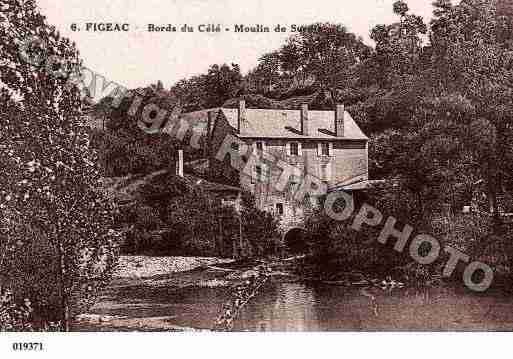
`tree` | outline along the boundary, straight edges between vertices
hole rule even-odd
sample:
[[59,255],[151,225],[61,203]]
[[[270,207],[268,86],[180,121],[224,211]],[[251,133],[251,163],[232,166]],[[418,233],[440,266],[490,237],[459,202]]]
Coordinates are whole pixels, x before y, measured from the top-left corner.
[[184,79],[175,84],[170,91],[180,102],[185,112],[221,106],[227,100],[240,94],[243,86],[243,79],[239,65],[235,64],[228,65],[224,64],[220,65],[214,64],[208,69],[207,73],[187,79]]
[[[90,297],[107,282],[116,262],[116,250],[119,237],[113,226],[113,204],[105,199],[99,189],[100,171],[96,152],[91,149],[88,130],[81,112],[82,103],[80,90],[69,79],[74,76],[79,76],[80,60],[76,48],[68,39],[60,37],[53,27],[47,24],[33,0],[2,0],[2,26],[0,30],[1,60],[0,67],[0,81],[3,85],[0,97],[1,124],[0,149],[3,170],[0,179],[0,208],[5,226],[5,238],[8,243],[19,240],[21,246],[28,245],[25,241],[48,241],[56,256],[58,271],[55,281],[59,290],[59,318],[63,330],[69,330],[71,318]],[[20,224],[37,234],[25,239],[17,237],[17,228]],[[15,251],[5,255],[1,264],[8,268],[9,255],[17,256]],[[43,56],[38,57],[30,56],[33,61],[27,62],[27,52],[36,52]],[[38,39],[28,48],[24,47],[28,40],[36,35]]]
[[250,193],[242,193],[241,200],[241,209],[240,213],[242,224],[242,238],[249,243],[252,252],[254,256],[273,255],[277,255],[280,245],[280,234],[278,230],[279,222],[273,215],[268,212],[258,209],[255,202],[255,198]]
[[209,69],[205,77],[205,86],[207,102],[207,108],[217,107],[222,105],[228,99],[236,96],[240,93],[242,82],[242,77],[239,65],[233,64],[230,66],[224,64],[222,65],[212,65]]
[[[280,235],[278,231],[278,222],[272,215],[257,208],[253,196],[248,193],[242,193],[240,205],[235,206],[223,204],[219,197],[207,191],[199,184],[194,186],[186,193],[169,199],[166,214],[163,219],[172,230],[172,238],[174,245],[169,242],[169,247],[177,247],[176,242],[186,254],[206,256],[239,257],[259,257],[276,254],[279,247]],[[182,204],[189,203],[188,207]]]
[[394,13],[404,18],[409,10],[408,4],[403,1],[399,0],[400,1],[396,1],[393,5],[393,9]]
[[251,70],[246,77],[246,79],[249,83],[249,88],[254,92],[266,94],[272,92],[276,87],[280,85],[280,80],[284,77],[281,68],[280,55],[278,51],[275,51],[270,53],[265,54],[259,58],[259,62],[255,69]]
[[[103,166],[105,175],[109,177],[125,176],[129,174],[148,173],[166,168],[174,168],[177,150],[180,146],[179,140],[173,137],[173,133],[164,133],[160,130],[174,120],[181,107],[178,99],[168,91],[162,89],[157,90],[155,86],[151,85],[145,88],[130,90],[132,96],[125,97],[117,107],[110,106],[113,97],[106,97],[94,106],[91,116],[104,116],[106,125],[105,131],[99,129],[93,133],[93,146],[99,150],[100,162]],[[186,155],[188,159],[199,154],[200,150],[186,146]],[[132,113],[133,103],[140,101],[137,110]],[[172,124],[168,126],[176,131]],[[191,137],[191,130],[186,134]],[[135,96],[141,97],[134,101]],[[104,107],[109,109],[106,113]],[[150,130],[149,134],[146,128]]]
[[418,75],[423,68],[421,61],[422,49],[422,40],[421,36],[427,33],[427,27],[422,18],[414,14],[409,14],[409,9],[406,3],[402,1],[398,1],[393,4],[394,13],[400,16],[400,21],[390,25],[381,24],[374,27],[371,31],[371,37],[376,43],[376,52],[374,59],[380,70],[378,73],[378,82],[381,87],[389,87],[400,81],[406,76]]
[[480,159],[480,171],[487,184],[488,191],[487,196],[496,219],[499,214],[497,199],[498,193],[502,191],[504,179],[509,177],[507,162],[509,139],[511,135],[512,114],[511,97],[513,88],[511,83],[513,51],[510,41],[511,33],[507,25],[509,19],[497,15],[497,2],[477,0],[466,0],[456,7],[449,4],[438,4],[439,8],[433,21],[431,39],[433,46],[433,79],[445,74],[437,80],[438,92],[459,92],[472,101],[477,111],[473,123],[479,128],[489,128],[479,135],[479,140],[472,143],[476,151],[475,156]]
[[322,89],[328,91],[332,97],[336,99],[336,89],[349,87],[353,82],[352,80],[356,66],[371,54],[370,48],[363,43],[362,39],[350,32],[343,25],[326,23],[319,23],[303,27],[296,36],[290,37],[287,42],[280,50],[280,56],[283,70],[287,71],[295,77],[299,77],[305,80],[313,76],[317,85]]

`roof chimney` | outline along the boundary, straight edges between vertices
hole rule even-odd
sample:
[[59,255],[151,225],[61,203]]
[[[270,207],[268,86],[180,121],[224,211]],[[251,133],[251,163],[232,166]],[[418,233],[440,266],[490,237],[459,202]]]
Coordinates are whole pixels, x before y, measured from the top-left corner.
[[301,131],[302,135],[307,136],[309,135],[308,126],[308,104],[302,104],[301,107],[301,112],[300,116],[301,124]]
[[237,130],[239,135],[241,132],[241,130],[246,119],[246,105],[245,100],[241,100],[243,99],[239,100],[238,115],[238,124],[237,122],[238,127]]
[[184,169],[183,154],[183,150],[180,149],[178,152],[178,158],[176,166],[176,175],[180,177],[184,177]]
[[344,137],[345,127],[345,106],[342,104],[338,104],[336,105],[335,118],[335,129],[336,137]]

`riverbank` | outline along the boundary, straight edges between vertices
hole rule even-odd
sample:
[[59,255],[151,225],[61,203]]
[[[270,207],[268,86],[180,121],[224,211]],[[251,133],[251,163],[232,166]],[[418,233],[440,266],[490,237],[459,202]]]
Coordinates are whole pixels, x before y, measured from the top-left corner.
[[[73,330],[80,331],[195,331],[210,330],[221,311],[223,304],[230,299],[230,288],[244,281],[253,274],[252,269],[260,263],[256,261],[238,262],[228,259],[201,257],[166,257],[122,256],[112,281],[89,312],[78,316]],[[190,323],[196,323],[193,328]]]
[[117,271],[113,274],[115,279],[124,278],[146,278],[161,275],[177,273],[189,271],[199,268],[221,264],[233,263],[235,260],[210,257],[176,257],[178,256],[168,257],[138,256],[120,256]]
[[[231,259],[204,257],[162,257],[140,256],[122,256],[111,282],[101,295],[96,303],[88,312],[78,316],[73,330],[80,331],[195,331],[210,330],[222,311],[225,304],[231,300],[232,288],[244,282],[256,274],[255,268],[264,262],[259,260],[236,261]],[[387,288],[401,287],[403,283],[387,280],[371,280],[358,273],[348,273],[331,280],[307,276],[298,275],[296,268],[305,256],[298,256],[285,259],[265,262],[272,270],[267,274],[271,277],[290,282],[300,282],[351,287],[366,285]]]
[[[387,330],[510,330],[513,326],[513,316],[508,314],[506,320],[503,313],[513,313],[513,302],[510,296],[500,292],[475,293],[463,287],[442,283],[436,286],[419,286],[402,285],[390,278],[381,279],[363,276],[358,273],[346,273],[330,280],[313,277],[309,278],[292,274],[298,263],[296,259],[267,261],[265,267],[271,268],[268,281],[245,306],[233,323],[233,331],[265,331]],[[251,281],[257,267],[261,267],[262,261],[236,261],[214,258],[176,257],[122,257],[115,277],[89,312],[79,317],[72,329],[78,331],[210,331],[228,304],[234,300],[234,289]]]
[[371,286],[387,289],[399,288],[403,284],[391,280],[373,280],[356,273],[346,273],[330,280],[320,278],[298,275],[296,268],[305,256],[300,256],[272,261],[251,260],[239,261],[228,259],[201,257],[162,257],[140,256],[122,256],[112,281],[103,292],[96,303],[88,312],[78,316],[73,330],[80,331],[196,331],[211,330],[228,303],[233,300],[233,288],[244,283],[257,274],[256,268],[265,263],[270,270],[266,275],[273,278],[273,282],[296,282],[345,287]]

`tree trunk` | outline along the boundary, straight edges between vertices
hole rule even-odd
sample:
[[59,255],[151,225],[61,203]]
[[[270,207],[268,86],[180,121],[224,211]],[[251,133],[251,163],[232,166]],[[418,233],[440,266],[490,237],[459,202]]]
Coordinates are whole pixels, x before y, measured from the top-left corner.
[[488,161],[487,182],[487,194],[489,205],[490,212],[494,221],[499,224],[500,220],[500,215],[498,206],[497,197],[496,185],[495,176],[496,172],[494,170],[492,173],[492,165],[491,160]]
[[63,293],[61,307],[62,305],[62,319],[63,317],[62,324],[62,329],[65,333],[70,331],[70,314],[68,296],[65,289]]
[[500,222],[500,214],[499,212],[497,198],[495,189],[494,188],[493,189],[491,184],[489,184],[488,187],[488,199],[490,210],[491,215],[495,222]]
[[329,94],[332,105],[335,106],[338,102],[338,96],[336,87],[329,87]]
[[69,304],[68,291],[66,287],[66,279],[67,273],[65,263],[65,255],[64,246],[61,240],[59,240],[59,266],[61,285],[61,313],[62,323],[61,330],[65,332],[70,332],[70,313]]

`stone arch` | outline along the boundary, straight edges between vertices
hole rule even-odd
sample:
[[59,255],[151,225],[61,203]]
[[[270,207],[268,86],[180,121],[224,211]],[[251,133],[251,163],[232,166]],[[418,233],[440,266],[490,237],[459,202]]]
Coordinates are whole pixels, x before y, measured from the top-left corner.
[[283,238],[283,242],[291,252],[296,254],[301,253],[305,253],[308,248],[305,236],[306,233],[304,229],[299,227],[293,227],[286,231]]

